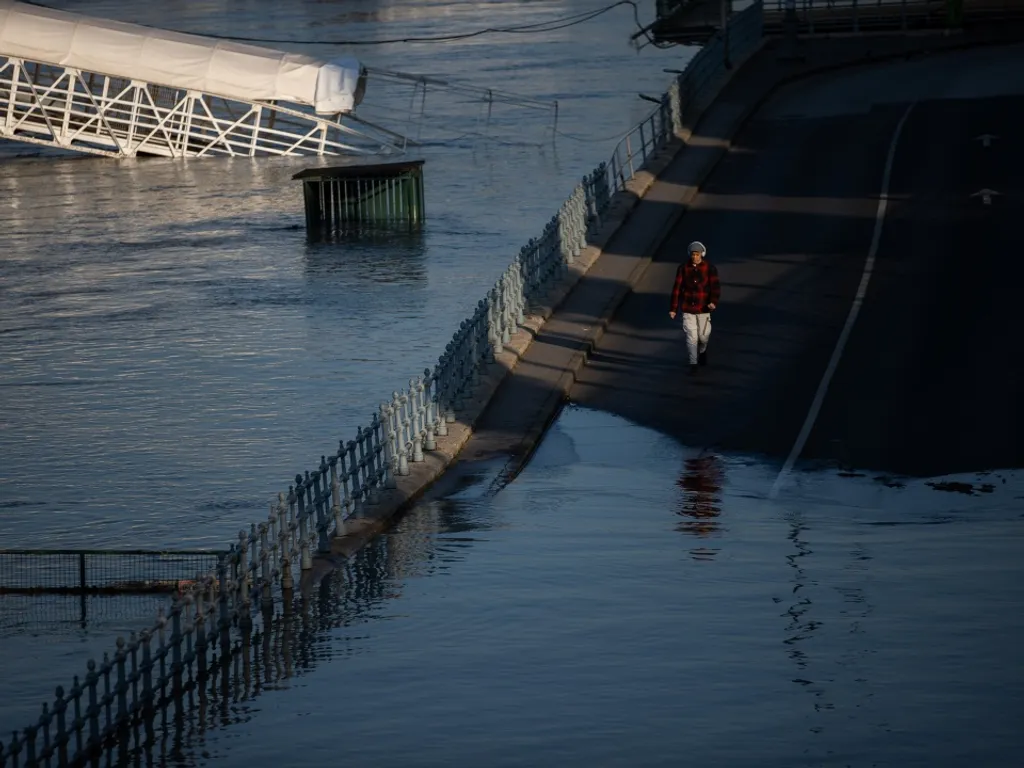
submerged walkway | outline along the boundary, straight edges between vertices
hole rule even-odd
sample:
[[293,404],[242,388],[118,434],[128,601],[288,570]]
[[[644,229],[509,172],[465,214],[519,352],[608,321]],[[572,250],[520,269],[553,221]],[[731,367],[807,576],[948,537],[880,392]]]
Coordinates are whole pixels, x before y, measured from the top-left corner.
[[[565,399],[615,412],[694,444],[786,457],[797,438],[856,294],[873,234],[884,167],[893,132],[920,82],[966,83],[971,77],[936,61],[939,72],[928,70],[931,52],[995,42],[992,37],[920,36],[817,40],[806,43],[801,61],[782,60],[782,41],[772,41],[743,66],[698,123],[688,146],[677,154],[572,293],[545,324],[514,371],[501,385],[457,462],[429,495],[440,496],[477,477],[498,475],[497,488],[518,472]],[[673,271],[691,239],[701,239],[722,271],[724,296],[715,318],[711,367],[693,382],[685,379],[681,332],[666,316]],[[881,424],[851,439],[838,427],[813,432],[805,455],[918,474],[974,469],[978,465],[945,451],[953,436],[904,461],[902,450],[877,452],[888,425]],[[758,113],[781,83],[817,71],[837,70],[873,60],[901,62],[910,67],[909,91],[886,90],[886,68],[873,68],[846,90],[814,89],[814,79],[794,86]],[[980,48],[955,55],[978,71],[1009,72],[1019,51]],[[855,417],[870,420],[873,380],[845,370],[844,391],[866,387]],[[863,323],[875,334],[884,334],[890,320],[907,327],[919,303],[909,302],[889,320],[885,314]],[[955,332],[959,338],[981,331],[975,318],[959,326],[951,322],[932,330],[938,335]],[[999,456],[986,456],[987,467],[1012,459],[1019,446],[1008,432]],[[906,131],[922,147],[928,119],[924,111]],[[897,349],[875,364],[878,373],[900,363]],[[899,403],[908,403],[918,379],[903,379]],[[805,110],[824,100],[830,113],[809,116]],[[911,173],[901,170],[899,191],[906,197]],[[875,107],[871,89],[882,89],[887,105]],[[1012,135],[1012,125],[1002,122],[995,132]],[[913,247],[906,240],[891,245],[896,252]],[[950,393],[944,389],[929,402],[934,406]],[[899,418],[887,408],[884,419]]]

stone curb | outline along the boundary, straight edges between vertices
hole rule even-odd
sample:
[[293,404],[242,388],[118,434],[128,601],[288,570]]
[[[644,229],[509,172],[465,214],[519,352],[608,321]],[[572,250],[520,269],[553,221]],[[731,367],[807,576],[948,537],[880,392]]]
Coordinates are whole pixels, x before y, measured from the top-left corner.
[[[567,270],[567,274],[539,306],[532,307],[520,329],[482,375],[473,397],[457,422],[448,425],[449,435],[436,438],[436,450],[424,452],[424,462],[409,463],[410,474],[396,479],[397,488],[381,493],[378,504],[366,506],[363,516],[346,520],[344,535],[332,538],[330,552],[314,555],[312,568],[302,574],[302,587],[316,583],[386,529],[395,516],[412,506],[457,458],[498,387],[521,359],[535,336],[598,259],[604,248],[671,162],[692,137],[692,128],[688,127],[656,152],[625,186],[626,192],[616,193],[598,231]],[[732,137],[722,141],[718,152],[706,166],[695,184],[688,186],[672,216],[659,233],[647,256],[642,257],[592,326],[583,348],[575,353],[540,412],[540,417],[523,437],[514,453],[517,458],[506,479],[512,479],[526,464],[567,399],[579,371],[584,367],[618,310],[643,275],[701,187],[732,146]],[[734,137],[757,111],[782,87],[801,79],[830,71],[906,57],[923,49],[910,46],[904,50],[875,55],[870,52],[855,59],[806,67],[781,77],[744,110],[734,131]],[[713,98],[686,117],[685,124],[694,126],[715,101],[738,71],[755,55],[779,38],[766,38],[719,80]],[[960,40],[928,50],[952,50],[996,43],[992,40]]]

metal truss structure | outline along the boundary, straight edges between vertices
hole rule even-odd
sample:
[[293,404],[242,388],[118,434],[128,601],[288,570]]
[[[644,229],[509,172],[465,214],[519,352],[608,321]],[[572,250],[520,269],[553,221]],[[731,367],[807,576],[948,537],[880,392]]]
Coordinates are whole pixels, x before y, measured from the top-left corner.
[[250,101],[19,58],[0,54],[0,138],[113,157],[135,157],[143,154],[168,157],[287,155],[397,155],[406,151],[405,137],[346,113],[323,118],[302,105],[263,101]]

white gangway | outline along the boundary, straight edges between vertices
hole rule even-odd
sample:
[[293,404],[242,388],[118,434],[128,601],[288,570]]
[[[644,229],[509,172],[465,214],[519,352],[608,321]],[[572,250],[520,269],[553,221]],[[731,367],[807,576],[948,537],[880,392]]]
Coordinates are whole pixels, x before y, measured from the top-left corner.
[[366,70],[356,59],[318,60],[304,55],[107,20],[5,0],[0,0],[0,138],[114,157],[153,155],[164,157],[286,155],[401,154],[406,149],[405,137],[358,118],[354,112],[365,90]]

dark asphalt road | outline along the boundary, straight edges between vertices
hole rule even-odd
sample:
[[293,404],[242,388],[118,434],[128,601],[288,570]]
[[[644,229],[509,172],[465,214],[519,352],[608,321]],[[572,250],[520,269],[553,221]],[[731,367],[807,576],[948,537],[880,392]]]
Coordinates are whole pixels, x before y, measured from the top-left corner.
[[[893,170],[891,196],[897,200],[886,219],[874,274],[861,314],[804,453],[810,458],[837,454],[850,464],[918,475],[1024,466],[1024,377],[1021,372],[1021,313],[1024,260],[1024,150],[1018,129],[1024,119],[1024,97],[922,102],[914,107],[903,131]],[[974,193],[986,188],[1000,192],[987,207]],[[986,133],[998,136],[987,149],[975,138]]]
[[[796,440],[856,293],[873,233],[886,154],[896,125],[909,104],[895,101],[857,114],[752,120],[676,228],[602,340],[572,393],[574,402],[610,411],[673,435],[688,444],[786,457]],[[1024,115],[1024,97],[923,101],[915,106],[899,142],[891,182],[892,198],[866,299],[801,458],[887,472],[928,476],[953,472],[1022,465],[1022,419],[1017,298],[1024,274],[1020,259],[1024,237],[1015,219],[1020,211],[1024,150],[1014,131]],[[723,300],[713,319],[711,365],[695,379],[686,378],[682,334],[666,315],[674,269],[691,239],[702,239],[722,274]],[[1002,192],[989,207],[969,194],[986,187]],[[988,150],[972,139],[985,132],[1000,136]]]

